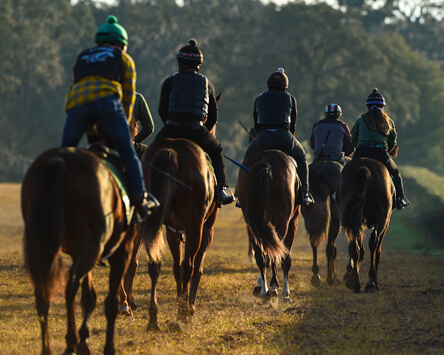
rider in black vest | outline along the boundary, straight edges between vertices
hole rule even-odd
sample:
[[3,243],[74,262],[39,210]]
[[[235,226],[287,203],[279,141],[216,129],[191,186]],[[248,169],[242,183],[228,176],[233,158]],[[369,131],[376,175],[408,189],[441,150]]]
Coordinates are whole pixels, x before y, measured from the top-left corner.
[[217,122],[218,118],[217,103],[214,86],[204,75],[198,74],[203,62],[203,56],[194,39],[190,39],[188,45],[180,49],[176,56],[179,64],[179,71],[165,80],[162,87],[159,106],[159,115],[165,124],[155,138],[186,138],[196,143],[210,156],[214,169],[217,181],[217,199],[222,204],[228,204],[234,201],[234,197],[229,190],[225,172],[222,146],[210,131]]
[[302,205],[309,205],[315,202],[309,191],[308,172],[305,150],[294,135],[297,118],[297,106],[296,99],[289,93],[285,91],[288,86],[288,79],[284,72],[284,69],[279,68],[277,72],[272,73],[269,77],[267,83],[269,90],[260,94],[255,100],[253,117],[256,129],[258,133],[256,137],[250,144],[246,151],[245,156],[257,151],[272,149],[278,149],[293,157],[297,163],[297,170],[301,181],[303,192],[303,198]]
[[331,104],[325,107],[325,118],[320,120],[314,124],[310,141],[310,147],[314,150],[315,160],[323,160],[340,162],[339,163],[344,165],[352,158],[348,157],[353,153],[354,148],[351,139],[351,134],[348,125],[339,118],[342,116],[342,108],[337,104]]

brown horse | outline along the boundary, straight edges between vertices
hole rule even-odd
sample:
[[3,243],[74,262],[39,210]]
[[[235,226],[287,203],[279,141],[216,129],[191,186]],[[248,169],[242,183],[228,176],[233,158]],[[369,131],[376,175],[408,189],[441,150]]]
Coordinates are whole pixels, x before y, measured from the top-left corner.
[[359,270],[360,264],[364,257],[364,247],[363,243],[364,231],[366,227],[372,230],[369,242],[369,247],[371,255],[369,275],[369,279],[365,288],[366,293],[378,290],[377,273],[383,239],[388,229],[393,206],[394,188],[388,171],[384,165],[378,161],[367,158],[360,158],[351,160],[343,169],[341,175],[339,198],[341,214],[341,223],[349,242],[349,253],[350,259],[344,279],[348,288],[352,289],[356,292],[360,292]]
[[[110,265],[109,292],[105,302],[105,314],[108,322],[104,354],[114,354],[114,330],[115,320],[118,310],[118,291],[128,264],[136,231],[136,225],[128,225],[124,204],[117,184],[106,164],[90,151],[74,148],[54,148],[43,153],[31,165],[24,178],[21,193],[21,205],[25,228],[24,235],[24,246],[25,262],[35,288],[36,306],[41,327],[43,354],[50,354],[48,330],[48,314],[50,301],[57,291],[65,292],[67,308],[68,326],[66,338],[67,347],[64,353],[89,352],[86,341],[89,337],[88,320],[96,305],[96,294],[93,287],[91,271],[100,259],[107,258]],[[81,303],[83,310],[84,319],[78,333],[76,328],[75,311],[76,295],[80,285],[82,290]],[[62,252],[69,254],[73,260],[68,275],[62,260]],[[67,278],[66,290],[60,288]]]
[[173,267],[177,288],[177,296],[179,301],[178,320],[188,325],[195,310],[195,303],[197,290],[203,270],[203,263],[205,255],[213,240],[214,225],[219,209],[214,201],[215,191],[215,180],[212,169],[204,152],[197,144],[185,139],[160,139],[154,141],[145,152],[142,159],[145,183],[148,190],[158,198],[160,206],[146,222],[142,224],[139,233],[140,238],[136,240],[132,261],[125,279],[125,288],[127,292],[129,305],[135,309],[132,293],[132,282],[135,275],[138,263],[138,253],[143,241],[147,247],[149,259],[149,273],[152,281],[149,311],[150,316],[148,328],[158,330],[157,282],[159,278],[162,240],[162,225],[166,225],[166,236],[173,259]]
[[310,238],[310,242],[313,252],[313,262],[312,269],[313,275],[311,281],[313,286],[318,287],[320,284],[319,268],[317,260],[317,250],[323,240],[327,239],[326,253],[327,259],[327,281],[329,285],[333,284],[335,277],[335,262],[337,251],[335,243],[340,231],[340,217],[339,204],[334,196],[338,191],[340,176],[343,166],[337,162],[331,161],[314,161],[309,167],[310,191],[314,198],[315,203],[311,205],[301,207],[301,211],[305,221],[305,227]]
[[[258,284],[255,288],[255,294],[259,294],[265,299],[272,295],[276,295],[279,284],[277,277],[277,263],[281,261],[284,277],[284,285],[281,293],[283,300],[291,300],[288,279],[288,275],[291,264],[291,257],[290,253],[297,228],[300,211],[301,191],[299,178],[296,169],[296,163],[284,153],[278,150],[269,150],[264,152],[255,152],[245,158],[242,164],[250,170],[248,173],[245,169],[240,169],[238,176],[238,190],[240,203],[245,221],[247,225],[247,232],[255,250],[255,259],[260,271],[258,279]],[[267,284],[266,269],[271,261],[273,273],[269,290]]]

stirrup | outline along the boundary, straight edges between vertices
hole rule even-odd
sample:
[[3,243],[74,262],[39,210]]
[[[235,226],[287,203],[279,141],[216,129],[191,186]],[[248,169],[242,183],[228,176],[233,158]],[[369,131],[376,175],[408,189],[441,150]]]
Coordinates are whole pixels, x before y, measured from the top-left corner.
[[399,210],[404,208],[410,204],[409,200],[404,196],[405,197],[398,197],[396,201],[397,209]]
[[302,201],[302,205],[307,206],[315,203],[313,196],[308,192],[306,192],[303,197]]
[[[233,194],[231,190],[227,187],[223,187],[218,191],[217,196],[218,202],[219,202],[223,205],[232,203],[235,199]],[[226,192],[228,191],[229,193]]]

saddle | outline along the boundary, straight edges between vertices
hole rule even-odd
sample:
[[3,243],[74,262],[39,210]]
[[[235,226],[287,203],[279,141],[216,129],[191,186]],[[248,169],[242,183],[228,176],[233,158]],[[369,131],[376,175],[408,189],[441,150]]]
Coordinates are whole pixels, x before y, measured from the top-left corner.
[[89,145],[87,149],[99,157],[108,167],[115,180],[120,192],[126,213],[128,225],[133,224],[138,222],[137,220],[136,213],[134,213],[134,206],[131,205],[130,200],[128,194],[128,187],[126,181],[125,173],[124,169],[123,164],[118,153],[114,150],[100,143],[95,142]]

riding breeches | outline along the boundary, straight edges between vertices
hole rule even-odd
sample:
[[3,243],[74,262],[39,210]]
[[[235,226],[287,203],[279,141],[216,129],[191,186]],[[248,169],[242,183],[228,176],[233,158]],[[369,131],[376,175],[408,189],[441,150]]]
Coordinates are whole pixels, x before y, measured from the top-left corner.
[[117,150],[125,168],[130,197],[135,198],[145,192],[142,172],[140,160],[137,158],[132,141],[126,116],[119,98],[116,94],[102,99],[79,106],[68,111],[63,133],[61,144],[62,147],[77,147],[81,138],[86,131],[96,123],[100,121],[105,132],[110,139],[115,149]]
[[363,147],[361,148],[357,148],[353,155],[353,159],[365,157],[374,159],[379,161],[385,165],[389,172],[392,177],[393,182],[395,187],[397,197],[404,197],[404,191],[402,179],[401,175],[394,160],[390,156],[384,148],[379,148]]
[[298,175],[301,181],[302,187],[305,193],[309,191],[308,172],[308,167],[305,150],[298,140],[292,135],[290,131],[281,129],[269,130],[271,129],[266,129],[259,132],[255,139],[251,142],[246,151],[245,157],[257,151],[263,151],[271,149],[276,149],[280,150],[294,158],[297,163],[297,167]]

